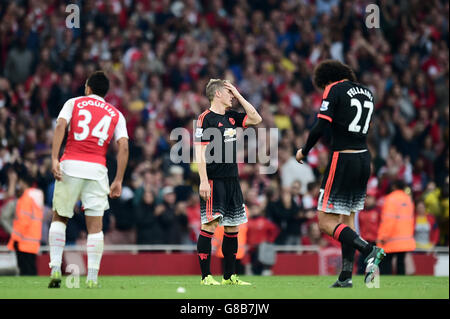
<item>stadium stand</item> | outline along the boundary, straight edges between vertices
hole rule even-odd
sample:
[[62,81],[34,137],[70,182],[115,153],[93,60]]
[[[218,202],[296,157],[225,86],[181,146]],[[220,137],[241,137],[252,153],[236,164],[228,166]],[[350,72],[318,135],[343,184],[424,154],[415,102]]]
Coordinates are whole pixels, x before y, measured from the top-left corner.
[[[449,212],[449,74],[448,1],[382,1],[380,29],[369,29],[364,26],[365,8],[371,1],[281,1],[263,0],[255,1],[189,0],[185,1],[101,0],[73,1],[80,6],[80,28],[66,28],[66,1],[9,1],[0,2],[0,208],[17,197],[12,177],[15,163],[26,166],[45,195],[46,209],[42,240],[45,245],[50,220],[53,184],[50,157],[53,125],[63,103],[71,97],[82,95],[87,75],[100,68],[106,71],[112,83],[106,100],[119,108],[126,117],[130,138],[130,157],[122,198],[111,201],[111,208],[105,216],[105,244],[158,244],[193,245],[199,232],[198,176],[195,165],[172,163],[169,154],[173,142],[169,136],[174,128],[183,127],[192,132],[193,120],[209,106],[203,89],[210,78],[226,78],[232,81],[263,116],[261,127],[277,127],[280,133],[279,142],[280,159],[278,171],[271,175],[259,175],[256,165],[241,163],[240,169],[245,201],[261,208],[264,215],[280,229],[276,245],[294,245],[318,242],[325,247],[333,246],[329,239],[307,238],[315,222],[314,207],[320,181],[328,159],[327,136],[310,154],[304,167],[290,165],[298,148],[304,143],[320,106],[322,94],[314,89],[311,78],[312,70],[319,61],[329,58],[337,59],[351,65],[360,81],[375,93],[376,107],[369,137],[369,146],[373,160],[373,174],[367,187],[375,196],[377,205],[381,205],[393,179],[400,178],[406,182],[415,201],[423,201],[427,213],[432,214],[440,232],[436,245],[448,246]],[[82,218],[74,218],[68,225],[67,244],[83,243],[86,237]],[[111,181],[114,174],[114,157],[112,151],[108,158]],[[0,243],[6,244],[9,234],[0,226]],[[282,174],[288,167],[290,174]],[[291,176],[301,176],[293,181]]]

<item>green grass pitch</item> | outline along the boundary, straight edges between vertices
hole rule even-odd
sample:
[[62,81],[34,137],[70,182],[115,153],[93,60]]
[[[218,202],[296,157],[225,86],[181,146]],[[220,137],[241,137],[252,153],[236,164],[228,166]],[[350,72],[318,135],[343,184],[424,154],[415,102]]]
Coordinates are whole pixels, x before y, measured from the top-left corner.
[[[201,286],[199,276],[99,276],[99,282],[102,287],[95,289],[85,289],[85,277],[80,277],[80,288],[69,288],[65,285],[67,277],[63,276],[61,289],[48,289],[47,285],[49,281],[48,277],[6,277],[0,277],[0,299],[103,299],[218,299],[412,299],[449,299],[449,277],[419,276],[382,276],[379,282],[381,287],[368,289],[364,284],[362,276],[353,276],[353,289],[331,289],[327,287],[334,282],[336,276],[271,276],[267,277],[253,276],[241,276],[242,279],[251,282],[253,286]],[[186,291],[182,293],[177,292],[178,287],[183,287]],[[220,276],[215,276],[216,279],[220,280]]]

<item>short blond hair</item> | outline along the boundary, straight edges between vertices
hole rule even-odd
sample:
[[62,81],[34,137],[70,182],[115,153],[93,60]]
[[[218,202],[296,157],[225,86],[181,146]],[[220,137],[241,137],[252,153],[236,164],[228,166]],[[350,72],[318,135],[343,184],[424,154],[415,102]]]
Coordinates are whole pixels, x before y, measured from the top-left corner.
[[216,91],[222,89],[224,86],[225,80],[219,79],[210,79],[207,85],[206,86],[206,96],[209,100],[211,103],[214,98]]

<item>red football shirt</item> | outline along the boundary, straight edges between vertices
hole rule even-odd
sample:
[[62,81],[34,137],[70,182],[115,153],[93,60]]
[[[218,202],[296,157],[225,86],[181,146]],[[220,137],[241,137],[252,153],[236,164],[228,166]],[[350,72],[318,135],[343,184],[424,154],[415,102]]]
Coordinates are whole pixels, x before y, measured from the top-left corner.
[[116,141],[123,137],[128,138],[125,119],[121,113],[112,105],[108,103],[102,98],[96,95],[90,95],[71,99],[66,102],[58,117],[63,118],[69,123],[69,129],[67,141],[64,153],[61,159],[61,166],[64,172],[68,175],[76,177],[92,179],[100,179],[107,173],[106,166],[106,154],[108,146],[114,135]]

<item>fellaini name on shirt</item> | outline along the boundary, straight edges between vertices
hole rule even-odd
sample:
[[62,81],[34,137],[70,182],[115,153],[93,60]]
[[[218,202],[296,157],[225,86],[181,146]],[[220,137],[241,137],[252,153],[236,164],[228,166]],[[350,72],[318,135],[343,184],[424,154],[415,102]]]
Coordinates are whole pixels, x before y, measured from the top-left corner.
[[352,97],[357,94],[362,94],[366,96],[371,100],[369,101],[373,101],[373,97],[370,91],[366,89],[363,89],[359,87],[351,87],[347,92],[347,94],[351,97]]

